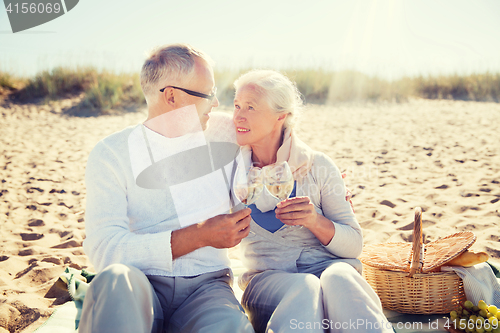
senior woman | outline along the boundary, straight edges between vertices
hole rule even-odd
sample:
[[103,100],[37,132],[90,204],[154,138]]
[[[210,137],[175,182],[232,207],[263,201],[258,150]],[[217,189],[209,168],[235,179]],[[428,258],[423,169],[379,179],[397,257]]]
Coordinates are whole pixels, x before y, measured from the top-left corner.
[[[361,275],[361,263],[355,258],[362,252],[362,231],[345,196],[345,187],[340,172],[331,159],[323,153],[314,151],[297,138],[292,126],[302,103],[297,87],[286,77],[278,72],[267,70],[255,70],[242,75],[235,83],[236,89],[233,120],[236,128],[237,142],[242,148],[242,155],[248,164],[261,167],[286,160],[292,169],[296,187],[290,198],[281,202],[269,193],[262,195],[252,206],[251,234],[241,242],[244,266],[249,270],[240,277],[238,282],[243,291],[242,304],[257,332],[295,332],[299,331],[316,332],[393,332],[392,327],[383,314],[380,300]],[[266,227],[272,221],[284,224],[276,230]],[[261,211],[258,207],[269,207],[270,202],[272,209]]]

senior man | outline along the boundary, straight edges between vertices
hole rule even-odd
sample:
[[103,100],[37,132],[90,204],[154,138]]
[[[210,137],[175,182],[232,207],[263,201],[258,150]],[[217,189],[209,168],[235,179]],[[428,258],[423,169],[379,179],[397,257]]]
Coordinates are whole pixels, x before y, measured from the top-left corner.
[[148,119],[142,124],[130,127],[109,136],[98,143],[89,156],[86,172],[87,199],[85,251],[99,273],[91,283],[84,302],[79,332],[88,332],[254,332],[230,286],[232,278],[226,249],[236,245],[249,234],[250,208],[230,214],[231,201],[229,187],[234,150],[228,138],[223,138],[230,130],[224,118],[212,119],[208,127],[211,109],[218,106],[212,67],[208,55],[187,45],[176,44],[158,48],[146,59],[141,72],[141,84],[148,106]]

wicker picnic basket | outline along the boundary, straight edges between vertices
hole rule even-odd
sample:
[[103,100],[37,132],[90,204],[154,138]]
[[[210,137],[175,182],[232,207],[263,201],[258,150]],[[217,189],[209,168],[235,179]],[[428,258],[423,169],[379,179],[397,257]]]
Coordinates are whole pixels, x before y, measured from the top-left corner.
[[360,258],[363,264],[363,274],[365,278],[378,295],[384,308],[404,313],[415,314],[436,314],[447,313],[457,308],[459,303],[465,301],[465,294],[462,281],[455,272],[440,272],[440,266],[458,256],[472,245],[477,237],[471,232],[460,232],[437,240],[424,245],[422,241],[422,210],[419,206],[415,210],[415,219],[413,233],[413,243],[402,242],[396,243],[386,243],[366,246]]

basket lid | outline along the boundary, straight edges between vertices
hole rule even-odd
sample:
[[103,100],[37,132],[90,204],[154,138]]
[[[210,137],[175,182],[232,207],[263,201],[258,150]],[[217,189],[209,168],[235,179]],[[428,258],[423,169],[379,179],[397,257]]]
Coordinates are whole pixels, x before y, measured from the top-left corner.
[[362,253],[358,259],[363,263],[370,266],[386,270],[409,272],[412,249],[412,243],[404,242],[394,242],[392,243],[388,243],[365,245]]
[[476,240],[475,234],[469,231],[464,231],[436,240],[425,245],[425,249],[424,264],[422,268],[422,272],[425,273],[429,272],[438,267],[455,258],[473,245]]
[[[412,243],[406,242],[394,242],[392,243],[387,243],[367,245],[364,247],[363,252],[359,258],[363,263],[381,269],[396,271],[409,272],[412,253]],[[422,273],[427,273],[453,259],[469,248],[476,241],[476,236],[470,231],[461,232],[436,240],[425,245]]]
[[[417,207],[416,211],[413,243],[405,242],[398,242],[366,245],[359,259],[365,264],[374,267],[386,270],[409,272],[410,276],[414,274],[416,268],[410,272],[411,260],[416,261],[412,258],[414,245],[419,243],[421,246],[414,247],[420,250],[422,245],[425,250],[416,254],[416,260],[422,263],[418,270],[423,273],[427,273],[453,259],[469,248],[475,242],[476,237],[472,232],[468,231],[459,232],[431,242],[425,245],[421,244],[421,210]],[[419,258],[422,252],[425,258]]]

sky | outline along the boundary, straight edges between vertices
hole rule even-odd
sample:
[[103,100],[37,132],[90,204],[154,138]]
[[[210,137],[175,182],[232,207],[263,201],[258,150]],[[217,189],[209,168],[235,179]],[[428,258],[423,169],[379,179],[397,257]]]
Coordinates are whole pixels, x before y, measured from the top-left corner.
[[396,79],[402,76],[453,74],[466,74],[474,72],[500,72],[500,1],[424,0],[323,0],[256,0],[248,1],[226,0],[195,1],[183,0],[173,1],[81,0],[72,10],[54,20],[22,32],[13,33],[4,7],[0,8],[0,70],[29,77],[40,71],[59,66],[92,66],[117,72],[139,72],[147,51],[158,45],[173,43],[188,43],[204,51],[214,59],[217,69],[259,68],[287,69],[294,68],[322,68],[326,70],[353,70],[389,79]]

